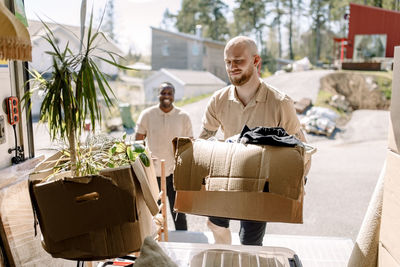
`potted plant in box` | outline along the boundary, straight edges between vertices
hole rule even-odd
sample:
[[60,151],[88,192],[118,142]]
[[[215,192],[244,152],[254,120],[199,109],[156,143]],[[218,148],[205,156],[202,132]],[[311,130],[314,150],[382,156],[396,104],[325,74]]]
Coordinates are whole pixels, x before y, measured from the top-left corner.
[[[111,106],[114,95],[105,75],[97,65],[96,60],[102,61],[118,68],[127,68],[117,63],[118,55],[99,47],[99,38],[107,39],[104,34],[92,29],[93,18],[91,14],[88,30],[84,31],[84,21],[81,26],[82,35],[79,41],[81,45],[79,52],[74,52],[67,43],[66,48],[60,48],[52,31],[44,22],[46,33],[44,37],[53,50],[47,52],[52,57],[52,71],[50,77],[46,79],[36,71],[31,72],[38,89],[43,90],[44,99],[40,108],[40,122],[47,122],[51,139],[61,138],[68,141],[71,178],[65,178],[45,183],[30,183],[30,190],[32,203],[38,217],[44,239],[44,248],[55,257],[61,257],[71,259],[97,259],[115,257],[128,253],[133,247],[128,245],[114,246],[108,241],[107,236],[115,232],[117,236],[125,232],[130,234],[136,230],[135,225],[129,225],[120,229],[115,229],[120,223],[131,222],[136,213],[134,209],[134,197],[130,193],[134,191],[133,181],[127,185],[126,179],[122,184],[130,188],[121,188],[116,181],[121,178],[121,170],[117,171],[116,179],[106,179],[100,176],[92,176],[78,177],[81,173],[77,167],[82,165],[79,159],[80,151],[79,138],[87,117],[91,120],[93,132],[97,124],[101,119],[101,113],[98,103],[98,96],[102,97],[107,107]],[[128,160],[133,160],[130,146],[123,146]],[[113,146],[109,149],[111,161],[116,158],[117,148]],[[31,93],[26,93],[23,99],[28,104]],[[106,58],[94,52],[100,51],[110,58]],[[113,167],[113,160],[105,166]],[[111,197],[109,202],[105,201],[107,194]],[[123,175],[132,176],[130,174],[123,171]],[[77,213],[82,216],[75,219]],[[113,202],[116,207],[110,206]],[[89,151],[93,148],[85,148]],[[83,14],[87,13],[82,9]],[[135,240],[131,241],[132,246]],[[74,192],[78,189],[79,193]]]

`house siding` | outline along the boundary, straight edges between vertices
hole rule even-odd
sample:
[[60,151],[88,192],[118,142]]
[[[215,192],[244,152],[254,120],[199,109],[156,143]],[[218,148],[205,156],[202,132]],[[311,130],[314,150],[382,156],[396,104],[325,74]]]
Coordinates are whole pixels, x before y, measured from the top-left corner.
[[[154,70],[158,70],[161,68],[187,69],[188,65],[188,58],[187,53],[188,49],[188,42],[181,38],[176,38],[175,36],[171,35],[161,32],[152,31],[152,57],[151,55],[152,69]],[[168,54],[166,56],[164,48],[166,49]]]
[[349,23],[348,44],[346,47],[347,51],[346,56],[348,58],[353,58],[355,36],[358,34],[368,35],[369,34],[387,34],[386,53],[385,57],[394,57],[394,47],[400,45],[400,33],[399,29],[400,21],[400,12],[382,9],[380,8],[367,6],[351,3],[350,6],[350,18]]
[[[225,69],[223,54],[224,48],[224,44],[205,40],[194,36],[179,34],[158,29],[152,27],[152,47],[151,64],[153,70],[158,70],[162,68],[178,69],[197,70],[208,71],[226,82],[229,82]],[[165,47],[168,46],[168,55],[165,55]]]

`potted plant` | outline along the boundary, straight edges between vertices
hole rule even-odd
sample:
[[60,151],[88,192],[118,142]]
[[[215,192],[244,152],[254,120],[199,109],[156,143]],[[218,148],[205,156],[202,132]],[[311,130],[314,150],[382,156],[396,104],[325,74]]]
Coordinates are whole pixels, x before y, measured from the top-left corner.
[[[87,117],[90,119],[93,132],[101,120],[101,113],[97,97],[102,96],[107,107],[111,107],[114,94],[105,76],[95,61],[99,60],[119,68],[128,69],[117,62],[118,55],[97,46],[98,38],[107,38],[104,34],[92,29],[93,15],[91,15],[88,29],[84,32],[84,21],[81,26],[82,33],[80,39],[81,49],[77,52],[72,51],[67,44],[62,50],[57,44],[55,36],[49,27],[44,23],[46,30],[45,38],[52,48],[48,53],[52,58],[52,71],[48,79],[36,71],[31,72],[37,90],[43,90],[44,99],[40,108],[40,122],[47,122],[51,139],[62,138],[68,142],[68,148],[61,158],[55,158],[56,167],[47,173],[43,166],[54,167],[53,163],[42,163],[42,173],[34,173],[29,187],[33,207],[43,234],[43,248],[53,256],[71,259],[98,259],[120,256],[141,246],[134,234],[141,231],[137,223],[142,213],[137,213],[136,190],[141,190],[149,195],[153,204],[152,216],[159,212],[155,197],[158,192],[156,178],[148,176],[144,167],[151,165],[141,147],[133,146],[126,141],[126,136],[120,139],[103,142],[101,147],[90,146],[80,149],[79,138]],[[153,186],[145,192],[141,184],[137,185],[134,176],[139,177],[136,170],[132,171],[137,165],[144,170],[141,177],[150,178]],[[57,176],[58,178],[44,182],[47,174],[70,168],[72,178],[66,177],[65,173]],[[23,96],[24,103],[29,103],[31,91]],[[107,54],[109,59],[94,53],[97,49]],[[106,169],[120,166],[128,163],[128,168]],[[144,163],[140,161],[130,164],[139,156]],[[121,235],[131,238],[126,243]],[[101,175],[102,170],[110,176]]]
[[[60,48],[52,31],[45,22],[41,21],[45,27],[46,31],[44,38],[53,49],[47,52],[52,58],[52,70],[49,78],[45,78],[38,72],[34,70],[30,72],[33,77],[31,80],[35,86],[34,90],[43,90],[44,98],[40,108],[40,122],[47,122],[51,139],[60,138],[67,141],[70,153],[70,161],[72,176],[77,175],[76,170],[79,145],[79,139],[81,131],[84,127],[86,118],[90,119],[93,132],[98,122],[100,124],[102,118],[100,108],[98,103],[99,97],[103,98],[104,102],[108,109],[113,105],[112,100],[115,95],[107,80],[107,75],[102,72],[95,60],[104,62],[121,69],[130,69],[119,64],[117,60],[120,56],[112,52],[103,49],[97,46],[101,37],[107,40],[106,36],[100,31],[93,31],[93,14],[91,14],[88,28],[86,32],[83,22],[81,26],[81,36],[79,40],[81,47],[79,52],[75,52],[70,49],[68,43],[64,48]],[[28,103],[33,91],[24,94],[23,102]],[[94,52],[99,51],[108,55],[109,59],[102,57]]]

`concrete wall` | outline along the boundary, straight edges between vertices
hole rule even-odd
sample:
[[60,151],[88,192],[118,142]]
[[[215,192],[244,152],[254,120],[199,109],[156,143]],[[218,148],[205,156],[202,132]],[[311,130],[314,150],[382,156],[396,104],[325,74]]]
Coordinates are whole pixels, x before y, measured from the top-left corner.
[[186,85],[184,89],[184,97],[189,97],[187,98],[204,94],[212,93],[219,89],[223,88],[225,86],[215,85]]

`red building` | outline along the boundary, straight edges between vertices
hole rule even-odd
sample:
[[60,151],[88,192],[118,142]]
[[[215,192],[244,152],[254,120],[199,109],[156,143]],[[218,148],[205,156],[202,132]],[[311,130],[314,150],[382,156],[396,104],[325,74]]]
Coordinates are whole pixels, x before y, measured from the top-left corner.
[[346,58],[350,59],[359,60],[375,57],[394,57],[394,47],[400,45],[400,12],[393,11],[375,7],[367,6],[351,3],[350,8],[349,29],[346,48]]

